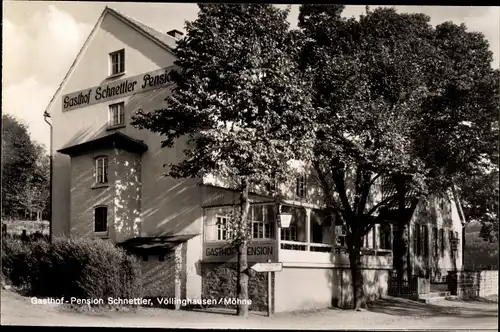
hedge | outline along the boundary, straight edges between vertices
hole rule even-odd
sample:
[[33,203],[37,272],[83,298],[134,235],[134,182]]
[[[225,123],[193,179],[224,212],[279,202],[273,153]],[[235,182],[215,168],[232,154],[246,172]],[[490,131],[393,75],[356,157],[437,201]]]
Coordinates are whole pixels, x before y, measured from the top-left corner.
[[42,239],[27,242],[11,237],[5,237],[2,242],[2,273],[4,278],[14,286],[21,288],[30,296],[59,298],[64,297],[68,299],[74,297],[81,299],[104,299],[105,304],[108,297],[119,298],[133,298],[141,296],[140,268],[138,261],[123,250],[104,240],[89,238],[57,238],[51,243]]

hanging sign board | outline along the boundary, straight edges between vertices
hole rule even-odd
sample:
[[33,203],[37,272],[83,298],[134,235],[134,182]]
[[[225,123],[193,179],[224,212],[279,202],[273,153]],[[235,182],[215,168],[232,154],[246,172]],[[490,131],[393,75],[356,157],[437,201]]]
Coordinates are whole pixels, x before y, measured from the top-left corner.
[[[205,242],[203,246],[203,262],[237,262],[237,248],[225,242]],[[275,263],[277,260],[278,252],[277,241],[273,240],[260,240],[256,241],[251,241],[247,248],[247,253],[248,261],[256,263],[259,262],[268,262],[268,259]]]

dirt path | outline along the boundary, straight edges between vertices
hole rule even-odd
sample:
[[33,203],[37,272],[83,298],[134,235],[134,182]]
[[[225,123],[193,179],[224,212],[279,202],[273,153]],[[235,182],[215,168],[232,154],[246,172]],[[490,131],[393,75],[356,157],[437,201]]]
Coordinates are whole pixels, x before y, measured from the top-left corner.
[[434,305],[428,305],[397,299],[382,300],[367,311],[357,312],[330,309],[311,312],[279,313],[270,318],[257,314],[252,314],[246,319],[226,314],[189,311],[178,311],[150,308],[141,308],[136,312],[77,313],[56,305],[39,305],[31,304],[30,299],[3,289],[1,299],[1,325],[34,325],[127,327],[212,328],[247,328],[276,329],[280,328],[305,329],[428,329],[442,328],[461,329],[498,329],[498,303],[473,303],[445,301]]

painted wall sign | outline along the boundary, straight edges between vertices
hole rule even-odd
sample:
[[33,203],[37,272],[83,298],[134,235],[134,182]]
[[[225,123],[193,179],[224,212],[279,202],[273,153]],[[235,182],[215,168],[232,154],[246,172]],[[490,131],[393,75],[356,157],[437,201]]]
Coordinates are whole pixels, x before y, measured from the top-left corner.
[[[203,246],[203,262],[237,262],[237,248],[231,247],[229,243],[212,242],[205,242]],[[272,262],[276,262],[278,257],[278,251],[277,242],[273,240],[267,241],[252,241],[249,245],[247,249],[248,261],[257,263],[260,262],[268,262],[269,258]]]
[[111,82],[65,95],[62,98],[62,107],[63,111],[68,111],[98,103],[104,102],[115,99],[160,88],[165,88],[172,83],[170,72],[175,66],[172,66],[135,76]]

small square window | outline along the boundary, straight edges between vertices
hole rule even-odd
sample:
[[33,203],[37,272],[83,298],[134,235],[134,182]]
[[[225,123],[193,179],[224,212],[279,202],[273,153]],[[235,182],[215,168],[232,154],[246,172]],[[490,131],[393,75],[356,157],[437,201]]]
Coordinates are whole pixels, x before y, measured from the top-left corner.
[[124,49],[110,53],[110,67],[111,65],[110,75],[115,75],[126,72],[125,71],[125,58]]
[[94,231],[97,233],[107,232],[107,207],[96,207],[94,211]]
[[111,127],[115,126],[124,125],[125,121],[124,120],[124,102],[119,102],[121,103],[117,103],[109,105],[109,126]]

